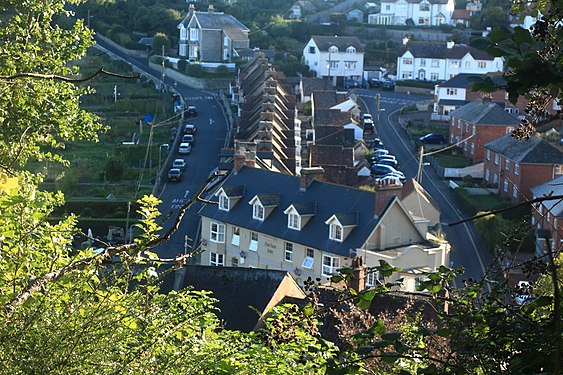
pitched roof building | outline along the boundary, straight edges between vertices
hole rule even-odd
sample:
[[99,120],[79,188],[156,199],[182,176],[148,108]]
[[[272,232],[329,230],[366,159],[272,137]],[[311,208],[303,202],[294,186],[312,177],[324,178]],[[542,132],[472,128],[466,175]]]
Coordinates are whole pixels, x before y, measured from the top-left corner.
[[484,165],[485,170],[484,180],[488,183],[498,187],[500,196],[519,201],[530,199],[532,195],[531,188],[563,175],[563,153],[558,149],[539,137],[533,136],[528,140],[517,140],[509,133],[485,144],[486,155]]
[[[201,237],[206,247],[202,257],[202,264],[223,265],[235,264],[239,266],[286,270],[294,275],[300,283],[308,278],[329,277],[340,267],[349,266],[353,257],[362,256],[367,266],[377,265],[380,258],[406,270],[423,266],[434,269],[440,265],[449,264],[449,244],[429,242],[426,227],[416,224],[396,195],[396,189],[382,190],[376,193],[318,181],[322,176],[322,168],[304,169],[300,178],[253,168],[243,167],[230,175],[215,192],[212,199],[218,204],[207,204],[199,212],[202,218]],[[236,195],[231,194],[227,187],[241,187]]]
[[[534,226],[536,247],[535,254],[538,258],[544,258],[548,251],[560,252],[563,241],[563,201],[559,199],[545,200],[538,204],[531,207],[532,214],[531,223]],[[551,196],[555,197],[563,195],[563,175],[554,179],[533,187],[530,189],[533,199]]]
[[190,61],[211,62],[231,62],[236,55],[236,50],[249,48],[248,28],[231,15],[214,11],[213,5],[209,5],[207,12],[195,11],[195,3],[190,3],[189,10],[187,15],[178,26],[179,32],[179,56],[189,59]]
[[451,118],[449,130],[450,143],[459,143],[463,151],[464,156],[471,158],[475,164],[483,161],[484,157],[484,152],[483,145],[505,134],[510,133],[520,124],[519,119],[503,110],[500,106],[487,100],[476,100],[465,105],[450,113]]

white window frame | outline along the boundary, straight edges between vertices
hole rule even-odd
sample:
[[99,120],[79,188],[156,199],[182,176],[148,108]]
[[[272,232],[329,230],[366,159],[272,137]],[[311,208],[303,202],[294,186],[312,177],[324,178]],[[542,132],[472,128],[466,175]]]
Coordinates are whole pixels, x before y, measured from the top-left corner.
[[284,251],[284,260],[287,262],[293,262],[293,243],[289,242],[285,242]]
[[413,58],[409,57],[404,57],[403,60],[403,64],[406,65],[412,65],[413,63]]
[[487,62],[485,61],[478,61],[478,68],[481,69],[486,69],[487,67]]
[[509,159],[505,159],[505,170],[509,171],[510,169],[510,161]]
[[263,206],[259,203],[254,203],[253,206],[253,218],[257,220],[264,221],[265,214],[265,210]]
[[250,237],[249,250],[253,251],[257,251],[258,249],[258,233],[256,232],[251,232]]
[[234,226],[233,227],[233,232],[231,242],[231,244],[238,247],[239,245],[240,247],[240,227]]
[[438,59],[432,59],[431,62],[431,67],[439,67],[440,65],[440,60]]
[[431,72],[430,75],[430,80],[433,81],[437,81],[439,78],[439,73],[433,72]]
[[519,171],[520,167],[518,163],[515,163],[514,166],[514,173],[515,175],[519,175]]
[[199,39],[199,29],[195,28],[191,28],[189,29],[190,37],[190,41],[198,41]]
[[308,269],[312,269],[314,264],[314,249],[308,248],[306,248],[305,251],[305,257],[303,262],[302,267]]
[[470,154],[473,155],[474,155],[475,151],[475,144],[473,143],[471,143],[470,148]]
[[341,242],[343,241],[343,228],[340,224],[333,223],[329,225],[329,238],[336,241]]
[[490,177],[490,173],[489,169],[485,169],[485,171],[484,178],[486,182],[489,182]]
[[344,65],[345,69],[352,70],[356,69],[357,67],[357,62],[355,61],[344,61]]
[[327,60],[327,63],[329,67],[329,69],[338,69],[339,67],[339,61],[337,60]]
[[323,255],[322,268],[322,272],[323,276],[331,277],[340,267],[340,258],[338,257],[334,257],[326,255]]
[[209,264],[212,266],[224,266],[224,254],[218,253],[210,252],[210,259]]
[[495,165],[499,165],[500,159],[500,158],[499,154],[496,154],[495,152],[494,159],[494,163]]
[[446,91],[446,95],[450,96],[457,95],[457,88],[447,88]]
[[517,198],[518,196],[518,190],[515,184],[514,186],[513,184],[512,189],[512,196],[513,198]]
[[555,174],[563,174],[563,165],[556,165],[555,168]]
[[504,179],[503,184],[503,190],[504,192],[508,192],[509,186],[508,180],[506,179]]
[[421,67],[425,67],[426,65],[426,59],[420,59],[420,65]]
[[377,284],[376,281],[381,280],[381,279],[380,275],[378,271],[370,271],[372,272],[367,272],[365,278],[365,285],[368,287],[373,287]]
[[351,46],[347,48],[346,52],[350,54],[354,54],[356,53],[356,49],[352,46]]
[[289,213],[288,216],[288,224],[287,224],[289,229],[300,230],[301,228],[301,218],[299,214],[293,213]]
[[329,52],[332,53],[338,53],[339,51],[337,47],[336,46],[333,46],[329,47]]
[[210,225],[210,238],[209,236],[210,241],[217,243],[225,243],[225,224],[220,223],[216,222],[211,222]]
[[491,159],[490,157],[491,155],[490,156],[490,151],[488,148],[486,151],[486,160],[490,160]]
[[227,213],[230,209],[230,199],[225,195],[223,194],[219,196],[219,209],[223,211],[227,211]]

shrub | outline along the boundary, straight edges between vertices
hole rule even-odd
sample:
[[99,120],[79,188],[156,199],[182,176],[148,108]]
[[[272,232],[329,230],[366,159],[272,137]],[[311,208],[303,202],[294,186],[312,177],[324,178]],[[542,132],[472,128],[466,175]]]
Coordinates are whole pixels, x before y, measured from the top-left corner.
[[124,161],[120,159],[114,157],[114,158],[109,159],[105,167],[106,177],[110,181],[117,181],[122,179],[124,172],[126,168]]
[[227,74],[229,73],[228,69],[226,65],[219,65],[216,70],[216,73],[221,74]]
[[202,77],[204,73],[203,69],[200,64],[189,64],[187,68],[187,73],[189,76],[196,77]]
[[177,70],[180,72],[185,72],[187,67],[187,61],[184,59],[180,59],[177,64]]
[[163,59],[161,56],[154,55],[149,58],[149,60],[150,62],[156,64],[161,64]]

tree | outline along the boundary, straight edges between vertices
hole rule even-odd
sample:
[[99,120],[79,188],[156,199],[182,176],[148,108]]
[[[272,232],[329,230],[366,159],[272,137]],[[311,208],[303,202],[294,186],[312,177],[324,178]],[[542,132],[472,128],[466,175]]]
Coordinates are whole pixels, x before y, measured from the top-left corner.
[[[2,373],[201,373],[231,374],[236,373],[311,373],[335,354],[335,350],[319,339],[315,332],[316,320],[291,306],[274,310],[262,333],[246,334],[224,330],[214,313],[213,300],[206,292],[184,290],[161,294],[160,285],[174,262],[183,262],[182,258],[170,260],[159,259],[150,249],[166,240],[172,232],[161,234],[157,222],[159,201],[150,195],[139,200],[141,220],[138,225],[141,235],[131,244],[106,247],[100,254],[89,247],[83,250],[72,248],[73,237],[79,233],[76,215],[68,214],[63,220],[53,221],[50,217],[54,208],[63,204],[64,194],[41,191],[38,187],[42,177],[31,175],[20,168],[30,157],[64,162],[55,151],[73,138],[95,140],[102,128],[96,116],[80,110],[80,97],[90,92],[76,88],[77,83],[93,77],[82,77],[78,68],[69,68],[69,62],[80,59],[92,42],[92,35],[78,19],[71,29],[63,30],[51,21],[54,15],[71,15],[64,10],[65,0],[37,1],[2,3],[0,63],[0,138],[0,368]],[[289,336],[278,334],[283,315],[296,322]],[[183,206],[176,225],[195,199]],[[100,69],[96,74],[112,74]]]
[[151,45],[151,48],[154,54],[162,54],[166,55],[168,52],[170,48],[170,42],[168,38],[165,34],[161,33],[158,33],[154,35]]

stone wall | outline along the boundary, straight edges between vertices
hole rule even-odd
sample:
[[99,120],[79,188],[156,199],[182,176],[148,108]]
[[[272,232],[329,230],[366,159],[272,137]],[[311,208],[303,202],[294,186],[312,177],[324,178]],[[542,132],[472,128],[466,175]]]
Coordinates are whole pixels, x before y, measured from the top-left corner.
[[[181,83],[193,88],[203,90],[209,90],[216,91],[221,90],[228,91],[229,87],[229,83],[233,80],[226,78],[218,78],[210,79],[198,78],[185,75],[173,69],[167,68],[165,70],[165,75]],[[161,69],[161,65],[150,62],[149,66],[154,69],[159,70]]]
[[148,58],[148,51],[144,50],[143,51],[139,50],[131,50],[127,49],[116,43],[110,39],[98,33],[97,32],[96,37],[109,44],[113,47],[128,55],[129,56],[137,58]]

